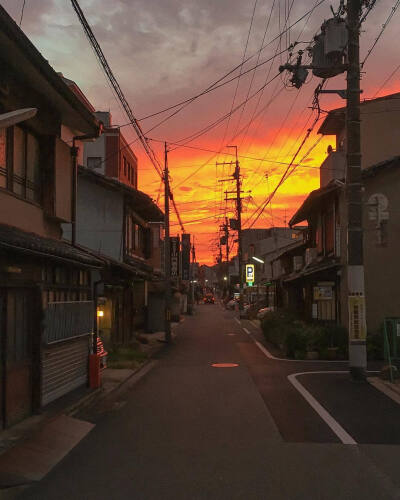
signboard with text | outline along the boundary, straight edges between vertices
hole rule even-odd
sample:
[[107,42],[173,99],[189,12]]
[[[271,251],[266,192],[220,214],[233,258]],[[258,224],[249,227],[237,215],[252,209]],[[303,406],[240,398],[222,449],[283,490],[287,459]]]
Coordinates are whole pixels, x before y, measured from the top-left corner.
[[182,233],[182,254],[181,258],[182,272],[182,280],[184,280],[188,281],[190,278],[190,251],[191,247],[190,242],[190,234],[188,234],[184,233],[183,235]]
[[255,273],[254,268],[256,267],[252,264],[246,264],[246,282],[249,284],[253,284],[253,283],[255,279]]
[[170,237],[170,248],[171,270],[171,277],[173,278],[177,278],[179,273],[179,237]]

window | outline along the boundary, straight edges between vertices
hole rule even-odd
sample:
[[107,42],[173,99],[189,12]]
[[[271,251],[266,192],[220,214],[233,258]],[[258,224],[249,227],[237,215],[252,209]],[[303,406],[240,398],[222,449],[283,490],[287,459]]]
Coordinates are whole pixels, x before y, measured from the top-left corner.
[[127,162],[125,157],[123,157],[123,162],[124,176],[128,175],[127,174]]
[[101,157],[88,157],[87,160],[87,167],[90,168],[99,168],[101,167],[102,159]]
[[38,139],[32,134],[26,130],[19,127],[11,127],[7,129],[0,129],[0,187],[5,188],[26,199],[40,203],[40,149]]

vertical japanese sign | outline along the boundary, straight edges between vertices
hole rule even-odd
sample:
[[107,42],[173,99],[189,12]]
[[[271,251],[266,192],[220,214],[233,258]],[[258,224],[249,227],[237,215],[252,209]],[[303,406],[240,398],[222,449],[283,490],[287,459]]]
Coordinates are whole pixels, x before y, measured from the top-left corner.
[[171,278],[177,278],[179,273],[179,237],[170,237],[170,248],[171,270]]
[[349,314],[349,336],[350,340],[366,340],[366,329],[365,306],[365,297],[361,295],[348,296]]
[[182,275],[181,273],[182,280],[187,281],[190,279],[190,251],[191,247],[190,242],[190,234],[182,234],[182,255],[181,259],[182,265]]

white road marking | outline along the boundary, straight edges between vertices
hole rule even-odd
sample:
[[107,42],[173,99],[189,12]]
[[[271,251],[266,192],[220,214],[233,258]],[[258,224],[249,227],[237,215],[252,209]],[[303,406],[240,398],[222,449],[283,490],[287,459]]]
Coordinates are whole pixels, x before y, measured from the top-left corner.
[[297,379],[298,376],[309,374],[317,374],[321,375],[332,374],[346,374],[346,371],[317,371],[315,372],[302,372],[289,375],[288,379],[297,390],[337,436],[343,444],[352,445],[356,445],[357,443],[325,409]]
[[241,327],[241,323],[240,320],[236,317],[234,319]]
[[270,359],[272,359],[276,360],[279,358],[275,358],[263,345],[252,337],[251,337],[257,346],[264,354],[264,355]]
[[249,335],[250,335],[250,333],[248,329],[243,327],[243,329],[245,332],[246,333]]

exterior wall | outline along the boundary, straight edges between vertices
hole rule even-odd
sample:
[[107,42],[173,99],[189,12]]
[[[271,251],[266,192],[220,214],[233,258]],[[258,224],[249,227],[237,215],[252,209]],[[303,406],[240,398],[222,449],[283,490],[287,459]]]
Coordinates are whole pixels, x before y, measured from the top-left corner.
[[[400,169],[394,167],[365,180],[364,205],[364,245],[367,327],[369,332],[375,332],[379,329],[385,317],[400,317],[400,270],[399,259],[400,237],[400,202],[398,191],[400,184]],[[375,211],[374,206],[368,208],[367,204],[370,196],[379,193],[385,195],[388,201],[388,219],[382,222],[381,229],[377,228],[377,221],[370,218],[370,210]]]
[[[137,189],[138,179],[137,171],[138,171],[137,159],[133,152],[126,141],[122,134],[120,134],[120,139],[119,148],[121,152],[120,154],[119,173],[119,180],[125,184],[129,186]],[[127,167],[130,166],[130,169]]]
[[320,167],[320,187],[326,186],[331,180],[336,179],[343,179],[345,176],[345,165],[346,159],[344,151],[332,151],[326,158]]
[[[103,254],[117,260],[122,260],[123,240],[123,232],[122,228],[123,214],[123,197],[121,193],[110,190],[80,176],[78,184],[77,227],[77,244]],[[64,236],[67,240],[71,238],[71,230],[70,225],[64,225]]]
[[120,156],[119,151],[119,135],[118,131],[112,134],[107,132],[105,136],[105,145],[106,143],[105,152],[106,156],[105,165],[105,175],[112,178],[118,179],[119,173],[119,160]]
[[[369,101],[361,105],[361,140],[362,168],[367,168],[392,157],[400,155],[400,143],[398,139],[400,132],[400,117],[399,96],[388,99],[381,99]],[[344,127],[336,136],[336,152],[346,149],[345,139],[346,135]],[[321,172],[321,186],[322,188],[323,175],[329,175]],[[321,168],[332,154],[332,152],[321,166]]]
[[22,199],[10,192],[0,190],[0,223],[11,225],[27,232],[33,232],[41,236],[46,236],[55,238],[59,238],[61,233],[60,227],[57,222],[45,218],[42,207]]
[[87,142],[84,144],[83,159],[83,165],[88,167],[88,157],[95,158],[100,158],[101,162],[98,167],[94,167],[95,171],[104,175],[106,170],[105,165],[104,159],[106,158],[106,137],[103,133],[96,141],[91,142]]
[[385,100],[371,101],[361,107],[361,138],[362,164],[363,168],[367,168],[384,160],[400,154],[400,143],[398,139],[400,134],[400,120],[399,97]]

